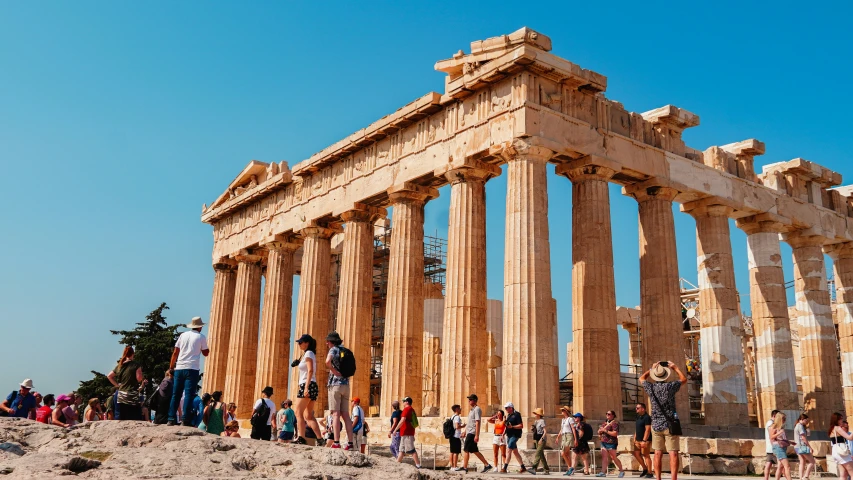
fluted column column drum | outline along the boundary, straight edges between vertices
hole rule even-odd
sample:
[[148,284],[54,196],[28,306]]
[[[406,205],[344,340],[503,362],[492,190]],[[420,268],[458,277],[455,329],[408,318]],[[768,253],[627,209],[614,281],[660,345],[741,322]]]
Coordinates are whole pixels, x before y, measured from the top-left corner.
[[251,415],[254,397],[258,395],[254,390],[256,376],[262,271],[261,256],[246,253],[234,256],[238,263],[233,314],[233,321],[229,344],[227,368],[224,395],[225,401],[237,403],[236,417],[240,419],[248,419]]
[[236,271],[236,262],[230,259],[219,262],[213,266],[215,273],[208,334],[208,341],[210,353],[205,362],[205,369],[203,379],[203,392],[224,391],[233,311],[237,272]]
[[422,408],[423,384],[423,360],[424,302],[423,292],[424,284],[424,206],[426,201],[439,195],[435,189],[409,184],[388,191],[392,208],[392,222],[382,366],[381,412],[391,411],[391,402],[408,396],[412,398],[414,407],[418,412]]
[[446,416],[452,415],[451,406],[455,404],[466,405],[466,397],[472,393],[476,394],[485,401],[488,397],[488,338],[486,326],[487,293],[486,276],[486,224],[485,183],[488,178],[500,174],[500,167],[474,162],[467,166],[448,171],[445,175],[451,185],[451,195],[449,217],[445,306],[442,334],[442,369],[440,395],[440,414]]
[[841,362],[842,383],[844,407],[847,417],[853,415],[853,243],[849,242],[828,247],[828,252],[833,260],[834,275],[836,292],[836,311]]

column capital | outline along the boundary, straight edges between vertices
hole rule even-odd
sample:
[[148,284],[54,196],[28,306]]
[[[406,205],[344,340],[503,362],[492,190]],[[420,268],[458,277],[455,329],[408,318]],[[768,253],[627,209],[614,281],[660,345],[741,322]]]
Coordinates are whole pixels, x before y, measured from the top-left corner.
[[258,254],[258,252],[254,249],[244,249],[235,254],[231,256],[235,261],[239,263],[252,264],[260,264],[263,259],[263,256]]
[[514,139],[513,141],[504,143],[490,149],[496,154],[503,158],[508,162],[515,160],[538,160],[546,162],[552,158],[556,152],[547,148],[529,143],[530,142],[519,139]]
[[373,207],[365,204],[355,203],[351,209],[342,212],[338,215],[344,223],[357,222],[365,222],[372,223],[381,218],[387,217],[387,210],[384,208]]
[[273,238],[261,243],[261,246],[269,250],[288,251],[296,251],[303,245],[303,239],[295,235],[275,235]]
[[222,257],[215,263],[213,265],[214,270],[219,271],[232,271],[236,268],[237,262],[230,258],[226,257]]
[[830,256],[835,261],[842,259],[849,259],[853,258],[853,242],[844,242],[836,244],[823,246],[824,253]]
[[700,217],[730,217],[735,209],[729,206],[716,203],[710,202],[703,204],[701,200],[697,202],[691,202],[681,205],[681,211],[690,215],[695,218]]
[[783,233],[789,230],[790,226],[790,222],[786,218],[770,213],[763,213],[756,215],[736,219],[736,224],[738,228],[742,230],[748,235],[759,233]]
[[638,203],[643,203],[652,200],[662,200],[672,202],[679,193],[677,189],[670,186],[668,181],[660,181],[656,180],[652,182],[647,181],[640,184],[630,185],[623,188],[623,194],[634,197]]
[[489,164],[476,160],[470,159],[466,159],[460,162],[456,162],[452,160],[449,164],[438,169],[434,173],[438,176],[444,176],[451,185],[462,182],[475,181],[483,182],[502,173],[501,169],[498,165]]
[[827,238],[817,235],[811,235],[808,230],[796,230],[788,233],[783,233],[783,240],[793,248],[808,247],[823,247],[827,242]]
[[331,228],[317,225],[310,225],[310,226],[303,228],[297,232],[303,239],[310,237],[327,239],[332,237],[335,234],[339,232],[339,230],[335,228]]
[[594,180],[609,181],[621,169],[620,165],[604,157],[593,155],[589,155],[558,165],[555,170],[555,174],[567,177],[570,181],[575,182],[585,180]]
[[396,185],[387,190],[391,204],[408,203],[423,204],[430,200],[438,197],[439,193],[437,189],[430,187],[425,187],[408,182]]

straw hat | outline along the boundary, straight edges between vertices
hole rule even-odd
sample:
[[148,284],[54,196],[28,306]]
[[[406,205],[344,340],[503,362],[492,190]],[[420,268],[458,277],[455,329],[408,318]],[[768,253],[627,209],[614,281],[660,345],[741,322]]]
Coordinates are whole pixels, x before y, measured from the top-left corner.
[[565,411],[565,412],[570,414],[572,413],[570,408],[567,406],[561,406],[560,409],[560,411]]
[[539,407],[533,410],[533,414],[536,415],[541,416],[539,417],[544,416],[544,413],[543,408]]
[[205,324],[200,317],[193,317],[191,321],[191,323],[187,324],[186,327],[191,329],[202,328]]
[[664,382],[671,376],[672,370],[668,367],[661,366],[660,364],[655,364],[650,371],[650,376],[654,381],[659,382]]
[[22,382],[20,384],[21,387],[28,389],[33,389],[33,382],[30,378],[26,379]]

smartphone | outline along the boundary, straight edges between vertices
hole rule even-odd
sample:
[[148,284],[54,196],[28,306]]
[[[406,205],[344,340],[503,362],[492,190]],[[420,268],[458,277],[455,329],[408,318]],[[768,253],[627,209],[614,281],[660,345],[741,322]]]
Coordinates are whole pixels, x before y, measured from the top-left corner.
[[660,364],[660,366],[664,367],[668,367],[669,363],[666,361],[662,361],[658,363]]

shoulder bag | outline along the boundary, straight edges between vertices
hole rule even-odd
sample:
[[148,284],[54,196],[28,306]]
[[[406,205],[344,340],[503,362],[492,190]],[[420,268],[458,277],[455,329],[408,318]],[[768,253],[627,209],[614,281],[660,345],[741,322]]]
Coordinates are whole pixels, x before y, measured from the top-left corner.
[[666,419],[670,435],[675,436],[679,436],[683,434],[681,424],[679,419],[674,418],[663,408],[662,404],[656,395],[653,386],[650,390],[652,397],[660,410]]

